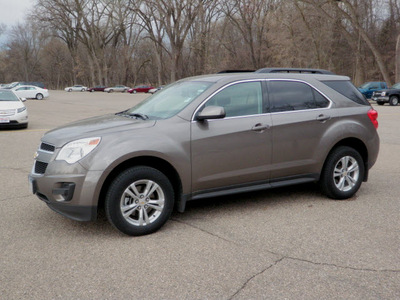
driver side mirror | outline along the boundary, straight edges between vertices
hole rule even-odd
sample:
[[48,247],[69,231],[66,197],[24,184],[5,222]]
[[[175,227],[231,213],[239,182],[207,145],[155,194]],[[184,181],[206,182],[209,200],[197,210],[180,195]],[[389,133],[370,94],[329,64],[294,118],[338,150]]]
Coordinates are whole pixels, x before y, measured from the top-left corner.
[[196,120],[201,121],[203,121],[209,119],[221,119],[225,117],[226,115],[225,110],[223,107],[219,106],[206,106],[201,112],[197,114],[196,119]]

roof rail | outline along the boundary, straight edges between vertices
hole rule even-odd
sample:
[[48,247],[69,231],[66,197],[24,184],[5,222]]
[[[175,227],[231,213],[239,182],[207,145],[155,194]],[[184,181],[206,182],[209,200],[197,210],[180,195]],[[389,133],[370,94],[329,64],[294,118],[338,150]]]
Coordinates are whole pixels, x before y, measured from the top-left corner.
[[327,70],[319,69],[298,68],[297,68],[263,68],[256,71],[254,72],[257,73],[298,73],[315,74],[319,74],[334,75],[336,74],[332,72]]
[[223,70],[218,72],[217,74],[230,73],[236,73],[251,72],[255,72],[255,70],[251,70],[247,69],[241,70],[227,69],[229,70]]

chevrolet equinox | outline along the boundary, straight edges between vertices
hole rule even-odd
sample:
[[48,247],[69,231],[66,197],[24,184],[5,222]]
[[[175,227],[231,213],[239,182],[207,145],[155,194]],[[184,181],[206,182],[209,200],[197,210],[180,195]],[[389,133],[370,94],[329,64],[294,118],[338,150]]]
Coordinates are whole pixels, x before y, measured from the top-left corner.
[[316,181],[325,195],[333,199],[345,199],[353,196],[367,179],[369,170],[375,163],[379,149],[377,113],[347,77],[322,70],[278,69],[262,69],[255,72],[217,74],[187,78],[176,82],[161,90],[134,107],[121,112],[75,122],[47,132],[42,138],[29,179],[31,190],[53,210],[74,220],[87,221],[96,219],[98,208],[103,207],[111,224],[123,233],[130,235],[142,235],[155,232],[168,220],[174,207],[183,213],[187,201]]

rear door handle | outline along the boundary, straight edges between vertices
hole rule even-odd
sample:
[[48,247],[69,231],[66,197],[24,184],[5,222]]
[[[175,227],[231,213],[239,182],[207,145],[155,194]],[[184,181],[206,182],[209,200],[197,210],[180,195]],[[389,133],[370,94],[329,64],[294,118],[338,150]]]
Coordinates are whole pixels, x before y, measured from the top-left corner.
[[331,117],[328,115],[321,114],[315,119],[318,121],[323,122],[329,120]]
[[270,128],[270,126],[266,124],[259,123],[255,125],[254,125],[251,130],[254,131],[262,131],[266,130]]

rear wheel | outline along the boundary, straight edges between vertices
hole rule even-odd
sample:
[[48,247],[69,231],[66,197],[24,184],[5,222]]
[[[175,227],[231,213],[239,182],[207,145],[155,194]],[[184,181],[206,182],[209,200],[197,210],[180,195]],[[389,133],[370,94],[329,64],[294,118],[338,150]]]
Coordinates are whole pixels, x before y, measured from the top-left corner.
[[353,148],[345,146],[340,146],[332,151],[328,157],[321,175],[320,184],[322,192],[332,199],[342,200],[352,197],[359,189],[363,180],[365,171],[364,162],[359,152]]
[[148,234],[155,232],[165,224],[169,218],[172,212],[174,203],[174,193],[171,183],[165,175],[156,169],[144,166],[139,166],[128,169],[117,176],[111,185],[107,193],[105,201],[105,208],[107,217],[111,224],[119,230],[127,235],[136,236]]
[[39,92],[36,96],[37,101],[38,100],[42,100],[43,99],[43,95],[40,93]]
[[392,106],[397,106],[399,102],[399,97],[397,96],[391,96],[389,100],[389,104]]

